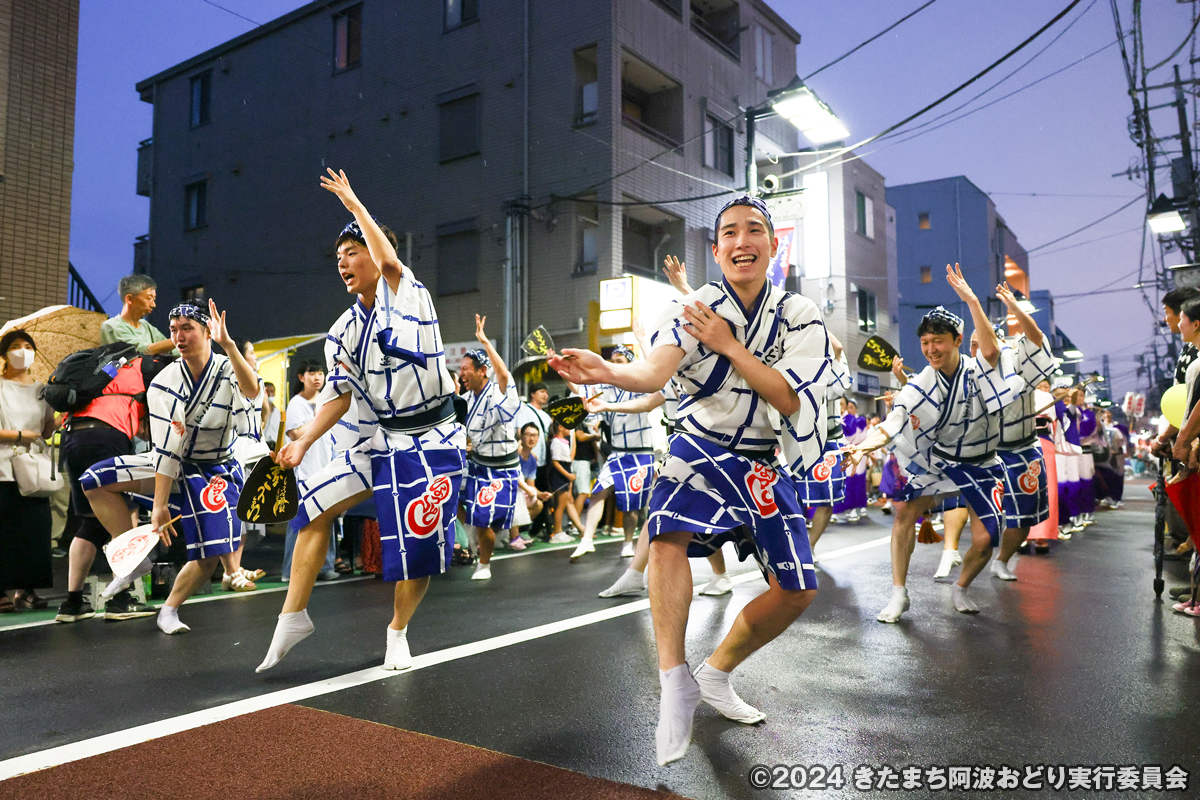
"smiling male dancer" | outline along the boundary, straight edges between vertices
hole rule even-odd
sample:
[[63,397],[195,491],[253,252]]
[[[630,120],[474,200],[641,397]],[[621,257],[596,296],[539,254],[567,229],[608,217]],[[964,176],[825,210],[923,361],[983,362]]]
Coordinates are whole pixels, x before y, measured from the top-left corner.
[[[643,394],[661,389],[675,374],[683,390],[668,457],[651,495],[648,532],[650,544],[649,588],[662,691],[656,739],[657,760],[662,765],[683,757],[691,740],[695,710],[702,698],[730,719],[753,724],[765,716],[741,700],[730,685],[729,673],[750,655],[784,631],[816,597],[816,579],[803,518],[793,483],[772,469],[777,443],[792,472],[804,472],[821,457],[825,432],[825,390],[830,362],[829,341],[819,312],[811,300],[779,289],[765,279],[768,266],[778,247],[766,204],[744,195],[729,202],[716,217],[713,254],[725,278],[671,303],[663,321],[653,328],[649,358],[632,364],[612,364],[589,350],[567,350],[549,361],[564,378],[579,384],[607,384]],[[693,590],[688,555],[705,555],[730,540],[757,559],[769,587],[744,607],[720,647],[691,675],[685,655],[685,629]],[[782,434],[775,433],[770,407],[782,416]]]

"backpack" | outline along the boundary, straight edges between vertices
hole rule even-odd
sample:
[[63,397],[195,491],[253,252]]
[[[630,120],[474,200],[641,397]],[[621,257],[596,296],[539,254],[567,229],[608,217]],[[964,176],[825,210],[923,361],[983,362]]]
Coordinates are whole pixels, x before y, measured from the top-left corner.
[[[102,394],[122,365],[141,357],[141,373],[147,386],[164,367],[175,359],[169,355],[139,356],[136,345],[125,342],[113,342],[99,347],[77,351],[64,358],[56,367],[43,390],[43,398],[51,408],[58,412],[71,413],[81,411]],[[144,402],[144,392],[133,396],[140,402]]]

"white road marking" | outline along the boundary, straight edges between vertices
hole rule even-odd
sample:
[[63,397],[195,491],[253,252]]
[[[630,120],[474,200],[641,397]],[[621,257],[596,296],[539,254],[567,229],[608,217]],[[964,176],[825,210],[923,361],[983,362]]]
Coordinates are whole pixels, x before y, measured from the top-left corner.
[[[644,611],[649,610],[649,599],[641,599],[551,623],[413,657],[413,667],[402,672],[387,671],[377,666],[328,679],[264,694],[17,757],[0,762],[0,781],[13,777],[63,764],[285,704],[294,703],[465,658]],[[889,543],[889,536],[821,554],[822,563]],[[762,579],[759,569],[752,568],[729,579],[737,586]],[[694,594],[698,594],[706,580],[694,585]]]

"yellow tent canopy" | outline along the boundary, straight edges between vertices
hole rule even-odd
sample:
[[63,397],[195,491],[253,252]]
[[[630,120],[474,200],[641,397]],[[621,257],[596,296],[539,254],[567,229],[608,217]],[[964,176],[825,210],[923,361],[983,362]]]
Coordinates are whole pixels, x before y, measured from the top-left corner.
[[253,342],[254,348],[258,363],[258,372],[264,381],[273,383],[276,387],[277,397],[286,402],[287,397],[289,364],[291,357],[299,347],[325,339],[326,333],[318,333],[259,340]]

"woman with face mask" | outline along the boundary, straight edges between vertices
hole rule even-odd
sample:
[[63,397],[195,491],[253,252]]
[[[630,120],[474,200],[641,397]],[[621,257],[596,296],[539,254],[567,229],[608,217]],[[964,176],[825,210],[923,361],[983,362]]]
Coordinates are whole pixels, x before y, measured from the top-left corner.
[[36,354],[36,346],[31,336],[19,328],[0,337],[0,355],[3,359],[3,370],[0,374],[0,521],[0,614],[20,609],[44,609],[47,603],[34,592],[35,587],[50,587],[53,583],[51,555],[51,512],[48,498],[22,497],[15,479],[12,466],[12,459],[53,434],[55,426],[54,411],[40,398],[42,384],[35,381],[30,371]]

